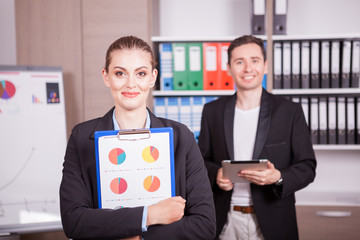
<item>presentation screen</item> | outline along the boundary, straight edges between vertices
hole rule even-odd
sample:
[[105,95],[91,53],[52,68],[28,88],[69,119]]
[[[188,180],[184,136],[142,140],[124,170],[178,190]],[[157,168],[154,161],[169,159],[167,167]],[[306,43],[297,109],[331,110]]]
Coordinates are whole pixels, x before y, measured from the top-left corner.
[[23,233],[62,229],[60,216],[59,197],[59,189],[62,173],[62,166],[67,141],[63,82],[62,71],[60,67],[4,66],[0,66],[0,234],[13,233]]

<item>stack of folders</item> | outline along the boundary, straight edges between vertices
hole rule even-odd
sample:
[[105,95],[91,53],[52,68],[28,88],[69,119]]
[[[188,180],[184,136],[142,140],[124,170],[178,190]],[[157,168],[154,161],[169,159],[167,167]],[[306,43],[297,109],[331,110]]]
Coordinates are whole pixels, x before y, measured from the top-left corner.
[[[227,52],[230,42],[180,42],[170,43],[159,43],[159,60],[160,90],[234,90],[235,86],[232,77],[227,72],[228,53]],[[263,80],[263,87],[266,88],[266,77]]]
[[194,42],[189,43],[185,42],[179,42],[175,43],[159,43],[160,79],[160,90],[233,90],[234,88],[232,77],[227,74],[227,50],[230,43],[226,42],[214,42],[210,43]]
[[292,96],[291,100],[295,102],[301,103],[306,120],[310,131],[313,144],[360,144],[360,96],[325,96],[321,95],[319,96]]
[[155,115],[159,117],[170,119],[185,124],[193,133],[197,140],[200,132],[201,122],[201,117],[204,104],[214,100],[218,98],[217,96],[184,96],[182,97],[154,97],[154,102],[153,106]]
[[360,58],[360,39],[323,39],[321,40],[288,40],[274,41],[273,48],[273,73],[274,89],[282,89],[299,88],[303,89],[312,88],[359,88]]

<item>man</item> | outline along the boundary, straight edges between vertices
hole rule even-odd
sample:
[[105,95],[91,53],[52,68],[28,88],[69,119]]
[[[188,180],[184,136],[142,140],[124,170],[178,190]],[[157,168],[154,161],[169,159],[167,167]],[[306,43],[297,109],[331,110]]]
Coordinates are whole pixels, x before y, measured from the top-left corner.
[[[222,239],[298,239],[298,234],[295,205],[295,192],[305,187],[315,179],[316,162],[307,124],[300,104],[291,102],[283,97],[270,94],[262,88],[263,75],[267,72],[267,62],[262,40],[252,36],[244,36],[234,40],[228,48],[228,74],[232,76],[236,85],[236,93],[231,96],[226,96],[205,105],[203,110],[199,140],[199,145],[206,164],[213,191],[216,211],[217,227],[217,238]],[[233,183],[228,179],[223,177],[221,165],[222,160],[249,160],[253,159],[268,159],[267,170],[242,170],[238,176],[245,179],[250,183]]]

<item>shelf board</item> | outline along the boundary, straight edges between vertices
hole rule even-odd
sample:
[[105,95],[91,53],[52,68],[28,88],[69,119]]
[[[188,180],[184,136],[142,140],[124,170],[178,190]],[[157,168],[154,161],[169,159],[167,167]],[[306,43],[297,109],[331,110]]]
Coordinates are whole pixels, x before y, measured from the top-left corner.
[[360,88],[326,88],[322,89],[273,89],[272,92],[273,94],[288,95],[295,95],[300,94],[298,95],[305,94],[356,94],[360,93]]
[[235,90],[184,90],[182,91],[178,90],[174,90],[164,91],[154,90],[153,92],[152,90],[152,95],[156,97],[157,96],[220,96],[233,95],[235,92]]
[[[241,36],[205,36],[201,37],[197,36],[152,36],[151,39],[152,42],[177,42],[175,41],[193,42],[220,41],[231,41]],[[315,35],[273,35],[272,40],[298,40],[333,39],[347,39],[360,38],[360,33],[345,33],[341,34],[331,34],[325,35],[327,34]],[[264,35],[254,35],[257,37],[266,40],[268,36]]]
[[358,33],[343,33],[339,34],[331,34],[311,35],[273,35],[272,38],[274,40],[302,40],[329,39],[343,39],[360,38],[360,34]]
[[[278,95],[296,95],[317,94],[360,94],[360,88],[345,88],[343,89],[339,88],[333,89],[326,88],[328,89],[273,89],[271,93]],[[153,96],[220,96],[231,95],[235,93],[235,90],[181,90],[183,91],[177,90],[170,90],[166,91],[160,90],[153,90]]]
[[[233,40],[239,37],[240,36],[223,36],[201,37],[183,36],[155,36],[151,37],[151,39],[152,42],[174,42],[178,41],[191,42],[198,42],[217,41],[215,42],[227,41],[231,42]],[[260,38],[264,40],[266,39],[266,36],[264,35],[257,35],[256,37]]]
[[336,150],[334,151],[341,150],[360,150],[360,144],[356,145],[355,144],[349,145],[344,144],[342,145],[326,145],[316,144],[314,145],[313,146],[314,150],[327,150],[325,151],[332,150]]

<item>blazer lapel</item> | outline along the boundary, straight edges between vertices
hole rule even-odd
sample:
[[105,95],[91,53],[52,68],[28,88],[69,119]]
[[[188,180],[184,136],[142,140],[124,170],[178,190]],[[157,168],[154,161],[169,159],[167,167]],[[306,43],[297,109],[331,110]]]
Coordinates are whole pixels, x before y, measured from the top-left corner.
[[149,110],[151,109],[147,109],[149,113],[151,122],[151,128],[158,128],[165,127],[164,123]]
[[103,116],[95,127],[90,136],[91,139],[94,139],[94,133],[97,131],[103,131],[110,130],[114,130],[113,120],[112,116],[113,116],[114,107],[110,110]]
[[236,92],[229,100],[226,104],[225,106],[224,117],[224,126],[223,126],[226,144],[229,156],[230,156],[230,160],[234,160],[234,153],[233,134],[233,130],[234,118],[235,110],[236,96]]
[[255,159],[259,159],[261,153],[265,143],[267,137],[270,124],[271,108],[271,98],[270,94],[263,90],[261,98],[260,109],[258,124],[253,155],[254,160]]

